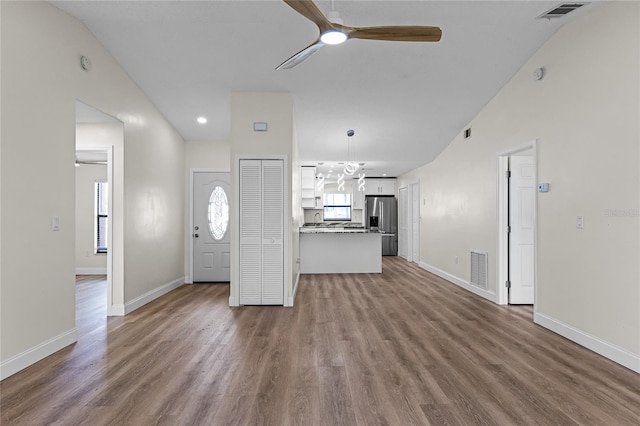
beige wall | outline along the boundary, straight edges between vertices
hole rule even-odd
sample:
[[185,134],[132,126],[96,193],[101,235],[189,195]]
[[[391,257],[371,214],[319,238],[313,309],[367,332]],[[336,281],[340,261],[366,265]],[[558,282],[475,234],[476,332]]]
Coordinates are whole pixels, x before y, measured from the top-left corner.
[[191,169],[210,169],[214,171],[230,171],[230,145],[228,141],[190,141],[185,144],[185,200],[184,204],[185,208],[184,212],[185,216],[185,239],[184,254],[185,276],[190,283],[193,277],[189,277],[191,266],[190,252],[192,241],[192,231],[190,228],[190,199]]
[[[619,362],[640,371],[640,290],[639,251],[640,137],[639,125],[640,109],[639,4],[635,2],[616,2],[602,7],[559,30],[525,65],[472,122],[472,138],[464,140],[460,134],[435,161],[401,177],[399,186],[419,179],[421,195],[421,262],[465,281],[469,279],[469,249],[488,251],[490,291],[496,291],[497,201],[497,153],[537,140],[538,182],[550,182],[550,192],[538,195],[538,284],[536,306],[536,321],[602,353],[608,353]],[[541,81],[534,81],[532,74],[537,67],[544,67],[547,73]],[[585,229],[575,229],[577,215],[585,217]],[[454,255],[464,261],[455,265]]]
[[[298,255],[294,251],[294,231],[291,227],[297,229],[298,225],[292,222],[298,220],[301,213],[293,213],[292,206],[293,201],[292,194],[292,179],[299,171],[293,170],[293,163],[295,140],[293,122],[293,96],[288,93],[271,93],[237,92],[231,95],[231,166],[232,184],[231,217],[235,217],[236,213],[235,186],[238,173],[238,158],[242,156],[260,158],[269,156],[276,157],[286,157],[285,164],[286,172],[285,177],[287,185],[285,215],[288,222],[288,239],[289,255],[285,261],[285,266],[289,266],[285,274],[285,304],[292,302],[292,294],[294,282],[292,277],[297,266],[296,262]],[[238,305],[238,281],[236,276],[237,260],[237,235],[235,225],[232,229],[232,264],[230,296],[230,305]],[[253,127],[253,122],[268,122],[268,132],[254,132]]]
[[[115,200],[123,210],[124,257],[136,259],[123,264],[125,288],[121,308],[133,309],[165,285],[181,283],[184,272],[183,250],[184,242],[184,144],[181,138],[82,23],[45,2],[1,2],[2,108],[1,140],[2,246],[13,248],[1,252],[1,324],[2,346],[0,350],[3,377],[43,357],[75,340],[75,104],[78,99],[124,122],[123,199]],[[93,65],[87,73],[78,65],[81,54],[90,57]],[[51,231],[51,216],[60,217],[60,231]],[[48,182],[49,191],[41,191],[43,177]],[[34,253],[47,253],[35,262]],[[30,285],[23,285],[27,271]]]
[[75,246],[76,256],[76,273],[80,274],[85,273],[101,273],[106,274],[107,262],[107,258],[106,253],[95,253],[95,207],[96,203],[95,192],[95,182],[107,182],[107,166],[99,164],[84,164],[76,167],[76,183],[75,198],[76,208],[75,212],[76,224],[76,242]]

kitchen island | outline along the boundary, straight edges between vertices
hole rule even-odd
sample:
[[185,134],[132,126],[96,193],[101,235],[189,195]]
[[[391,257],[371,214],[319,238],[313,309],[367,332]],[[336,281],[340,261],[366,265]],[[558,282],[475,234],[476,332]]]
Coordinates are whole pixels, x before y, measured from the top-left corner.
[[301,227],[300,232],[300,272],[310,274],[337,273],[382,273],[382,253],[381,234],[360,228],[343,228]]

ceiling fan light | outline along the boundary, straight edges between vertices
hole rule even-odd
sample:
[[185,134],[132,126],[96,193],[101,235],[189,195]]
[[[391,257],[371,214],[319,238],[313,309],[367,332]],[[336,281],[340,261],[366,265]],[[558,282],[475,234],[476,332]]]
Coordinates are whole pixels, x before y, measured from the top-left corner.
[[339,44],[343,43],[347,39],[347,35],[340,31],[335,30],[331,30],[326,32],[321,35],[320,39],[323,43],[332,45]]

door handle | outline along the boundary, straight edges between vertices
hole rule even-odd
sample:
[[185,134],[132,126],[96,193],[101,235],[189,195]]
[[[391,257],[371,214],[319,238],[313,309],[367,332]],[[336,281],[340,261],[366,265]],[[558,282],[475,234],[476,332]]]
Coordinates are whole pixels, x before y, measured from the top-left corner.
[[195,233],[197,234],[194,234],[194,237],[197,238],[199,237],[199,234]]

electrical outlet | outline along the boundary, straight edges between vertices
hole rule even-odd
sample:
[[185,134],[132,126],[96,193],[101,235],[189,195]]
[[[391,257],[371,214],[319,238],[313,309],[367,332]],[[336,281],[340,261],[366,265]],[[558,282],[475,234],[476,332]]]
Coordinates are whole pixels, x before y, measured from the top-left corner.
[[55,216],[51,217],[51,230],[54,231],[59,231],[60,229],[60,220],[58,216]]
[[458,256],[455,256],[454,259],[454,263],[457,264],[459,263],[459,259]]
[[584,227],[584,220],[583,216],[577,216],[576,221],[576,228],[579,229],[583,229]]

